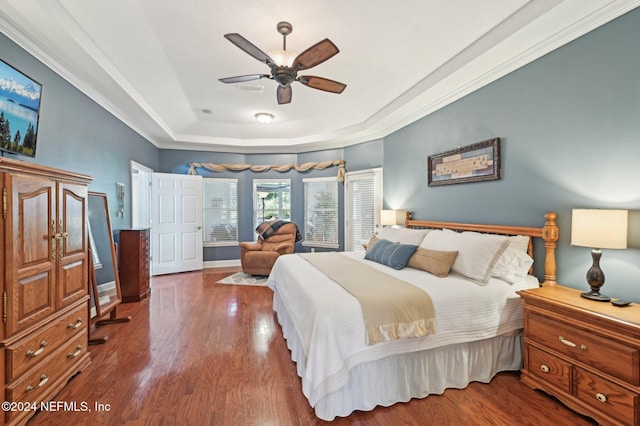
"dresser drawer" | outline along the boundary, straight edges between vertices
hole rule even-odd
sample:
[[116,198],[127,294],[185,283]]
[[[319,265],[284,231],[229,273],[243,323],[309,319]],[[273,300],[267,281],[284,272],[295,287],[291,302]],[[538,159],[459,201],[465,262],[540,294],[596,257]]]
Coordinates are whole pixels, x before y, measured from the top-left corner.
[[561,322],[552,320],[534,312],[528,311],[527,318],[526,337],[567,356],[571,359],[588,365],[637,386],[640,385],[640,377],[637,373],[638,365],[640,361],[640,350],[612,341],[608,341],[603,338]]
[[[32,404],[41,402],[45,396],[49,396],[50,389],[56,385],[68,372],[87,352],[87,333],[80,332],[42,362],[16,381],[10,384],[7,388],[6,396],[8,401],[26,403]],[[9,412],[9,421],[14,416],[19,416],[21,412]]]
[[527,355],[527,363],[526,368],[530,374],[534,375],[551,384],[563,391],[569,393],[571,384],[571,364],[541,350],[537,348],[527,345],[526,349]]
[[7,382],[13,381],[29,369],[38,363],[49,354],[53,352],[63,344],[71,337],[77,334],[80,329],[84,329],[86,334],[86,328],[88,323],[87,316],[87,308],[86,304],[82,304],[73,310],[55,320],[47,326],[7,347],[6,353],[7,367]]
[[637,424],[638,419],[633,417],[638,416],[639,400],[640,396],[589,372],[576,367],[576,390],[575,394],[578,398],[591,406],[595,409],[615,418],[625,424]]

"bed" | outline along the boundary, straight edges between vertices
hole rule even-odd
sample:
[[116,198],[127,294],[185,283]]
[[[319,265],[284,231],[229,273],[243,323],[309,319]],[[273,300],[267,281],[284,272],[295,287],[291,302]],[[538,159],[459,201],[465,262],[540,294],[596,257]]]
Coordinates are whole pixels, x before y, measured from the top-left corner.
[[[544,285],[555,285],[556,276],[555,249],[558,233],[554,212],[545,214],[546,222],[540,227],[486,225],[414,220],[408,212],[404,230],[384,230],[370,241],[367,251],[286,255],[279,258],[268,278],[267,285],[274,291],[273,306],[302,383],[302,390],[319,419],[328,420],[347,416],[355,410],[369,411],[379,405],[384,406],[441,393],[448,388],[465,388],[471,381],[488,382],[500,371],[519,370],[523,363],[522,340],[523,315],[521,301],[515,291]],[[366,305],[349,286],[339,284],[330,271],[321,271],[313,258],[348,265],[371,269],[371,274],[382,273],[414,289],[418,288],[432,300],[434,330],[414,334],[390,336],[386,332],[377,341],[370,332],[370,325],[365,315]],[[416,257],[412,254],[408,266],[398,268],[373,257],[390,244],[394,247],[416,246],[414,253],[458,253],[445,277],[437,276],[412,263]],[[544,280],[533,276],[531,263],[519,262],[517,267],[527,269],[518,276],[505,276],[504,264],[507,253],[520,259],[532,259],[537,252],[545,253],[536,262],[544,263]],[[492,257],[492,263],[480,278],[467,270],[475,255]],[[463,237],[475,242],[461,246]],[[393,289],[382,284],[381,291]],[[498,254],[489,246],[499,246]],[[541,242],[545,248],[534,249]]]

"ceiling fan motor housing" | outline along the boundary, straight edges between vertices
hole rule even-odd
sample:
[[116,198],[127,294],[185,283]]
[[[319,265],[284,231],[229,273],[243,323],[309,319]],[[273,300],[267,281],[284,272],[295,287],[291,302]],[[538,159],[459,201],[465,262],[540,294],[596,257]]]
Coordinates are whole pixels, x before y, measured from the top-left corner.
[[285,87],[289,85],[296,80],[297,76],[297,70],[293,68],[285,66],[273,66],[272,69],[272,75],[275,81],[281,85]]

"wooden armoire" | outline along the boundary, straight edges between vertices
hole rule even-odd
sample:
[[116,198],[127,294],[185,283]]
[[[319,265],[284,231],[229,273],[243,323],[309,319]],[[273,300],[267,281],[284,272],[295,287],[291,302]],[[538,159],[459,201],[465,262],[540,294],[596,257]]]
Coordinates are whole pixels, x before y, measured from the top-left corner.
[[6,158],[0,158],[0,181],[2,185],[2,211],[0,231],[0,270],[2,274],[2,326],[0,330],[0,360],[4,365],[0,372],[5,404],[0,424],[24,423],[42,403],[51,400],[66,384],[71,377],[90,364],[88,348],[88,314],[87,203],[88,185],[92,178],[88,176]]

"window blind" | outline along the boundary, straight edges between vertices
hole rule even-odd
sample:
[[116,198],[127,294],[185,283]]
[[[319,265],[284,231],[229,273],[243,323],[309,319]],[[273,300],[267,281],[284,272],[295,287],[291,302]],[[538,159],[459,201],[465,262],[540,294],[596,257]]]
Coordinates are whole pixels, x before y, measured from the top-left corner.
[[238,240],[238,179],[203,178],[203,241],[210,244],[227,243],[231,242],[236,243]]
[[381,209],[382,203],[381,197],[382,185],[381,186],[382,173],[382,169],[374,169],[374,170],[352,174],[347,173],[345,182],[346,200],[346,223],[345,250],[350,251],[357,251],[363,249],[362,245],[367,243],[376,230],[377,222],[377,212]]
[[335,177],[329,178],[309,178],[303,179],[304,191],[304,222],[305,245],[316,246],[339,247],[338,230],[338,183]]

